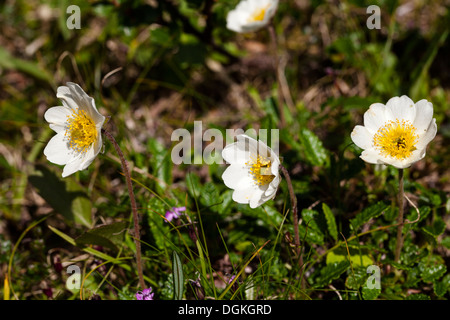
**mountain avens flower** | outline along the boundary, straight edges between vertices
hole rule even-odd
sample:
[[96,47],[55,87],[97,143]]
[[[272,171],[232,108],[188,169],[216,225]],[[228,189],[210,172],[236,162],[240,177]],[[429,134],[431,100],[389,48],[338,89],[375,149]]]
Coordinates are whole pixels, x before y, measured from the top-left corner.
[[364,126],[356,125],[351,134],[351,138],[356,145],[364,150],[360,157],[365,161],[369,163],[391,165],[397,168],[401,169],[409,167],[414,163],[424,158],[426,151],[426,147],[435,136],[437,131],[436,121],[433,117],[433,107],[431,103],[424,99],[415,103],[407,96],[393,97],[384,105],[380,103],[372,104],[369,109],[364,115]]
[[236,7],[236,8],[230,11],[227,16],[227,28],[236,32],[242,33],[255,31],[267,25],[276,12],[278,5],[278,0],[242,0]]
[[246,135],[238,135],[237,142],[230,144],[223,149],[222,154],[223,159],[231,165],[223,173],[222,178],[226,186],[234,190],[231,198],[236,202],[244,204],[249,204],[251,208],[255,208],[261,205],[267,201],[274,198],[281,180],[279,172],[280,160],[273,150],[260,140],[258,141]]
[[49,108],[44,115],[45,120],[49,123],[50,128],[56,132],[56,135],[51,138],[44,150],[44,154],[50,162],[60,165],[65,165],[61,176],[66,177],[77,171],[86,169],[91,164],[102,148],[102,142],[101,129],[106,118],[97,111],[94,99],[88,96],[78,84],[68,82],[66,86],[60,86],[57,90],[57,97],[62,100],[63,106],[58,106]]

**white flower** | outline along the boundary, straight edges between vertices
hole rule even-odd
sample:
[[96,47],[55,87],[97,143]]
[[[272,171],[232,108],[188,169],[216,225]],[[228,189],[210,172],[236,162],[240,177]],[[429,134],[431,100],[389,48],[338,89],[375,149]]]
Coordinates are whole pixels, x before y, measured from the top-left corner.
[[278,0],[242,0],[236,7],[235,9],[230,11],[227,16],[227,28],[233,31],[241,33],[255,31],[267,25],[277,10],[278,4]]
[[277,155],[265,143],[260,140],[258,141],[246,135],[237,135],[237,142],[227,145],[222,152],[222,158],[231,164],[223,173],[222,178],[226,186],[234,190],[231,198],[238,203],[249,204],[251,208],[255,208],[261,205],[267,201],[274,198],[281,179],[279,172],[280,161]]
[[356,145],[364,150],[360,157],[365,161],[369,163],[391,165],[400,169],[409,167],[414,163],[424,158],[428,143],[435,137],[437,130],[436,119],[433,119],[433,107],[431,103],[424,99],[415,103],[407,96],[393,97],[384,105],[380,103],[372,104],[369,109],[364,115],[364,126],[357,125],[351,134],[351,138]]
[[44,115],[45,120],[49,123],[50,128],[56,132],[57,134],[51,138],[44,150],[44,154],[50,162],[60,165],[65,165],[61,176],[66,177],[77,171],[86,169],[91,164],[102,148],[102,142],[101,129],[106,118],[98,112],[93,98],[89,97],[78,84],[68,82],[66,86],[60,86],[57,90],[57,97],[62,99],[63,106],[52,107],[47,110]]

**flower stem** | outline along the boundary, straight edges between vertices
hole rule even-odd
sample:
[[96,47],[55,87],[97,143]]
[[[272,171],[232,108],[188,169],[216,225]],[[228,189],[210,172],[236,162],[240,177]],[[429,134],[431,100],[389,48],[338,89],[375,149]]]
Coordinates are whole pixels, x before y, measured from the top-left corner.
[[402,233],[404,222],[404,200],[403,202],[404,194],[404,177],[403,179],[404,173],[404,169],[399,169],[399,188],[398,199],[399,213],[398,218],[397,239],[395,253],[395,262],[399,262],[401,250],[403,245],[403,237]]
[[278,44],[278,42],[276,32],[274,27],[272,23],[271,22],[268,26],[268,30],[270,34],[273,54],[274,54],[275,58],[275,64],[276,76],[278,85],[277,88],[278,92],[277,94],[278,100],[278,104],[280,119],[280,125],[283,129],[285,127],[284,104],[284,98],[283,91],[280,79],[280,74],[279,69],[280,63],[280,59],[277,52]]
[[300,271],[301,285],[303,290],[305,287],[305,281],[303,273],[303,259],[302,252],[300,244],[299,231],[299,221],[298,216],[297,199],[294,192],[291,179],[289,174],[287,170],[284,166],[280,164],[280,168],[282,172],[285,177],[288,187],[292,208],[293,215],[294,233],[294,242],[296,250],[296,257],[298,260]]
[[108,139],[113,145],[115,149],[119,156],[124,174],[126,179],[128,191],[130,199],[134,223],[134,240],[136,248],[136,259],[138,271],[139,280],[139,284],[142,289],[146,289],[143,274],[142,262],[141,255],[141,245],[140,241],[139,220],[136,202],[132,186],[131,176],[129,171],[127,162],[118,144],[114,138],[111,133],[104,129],[102,129],[102,132]]

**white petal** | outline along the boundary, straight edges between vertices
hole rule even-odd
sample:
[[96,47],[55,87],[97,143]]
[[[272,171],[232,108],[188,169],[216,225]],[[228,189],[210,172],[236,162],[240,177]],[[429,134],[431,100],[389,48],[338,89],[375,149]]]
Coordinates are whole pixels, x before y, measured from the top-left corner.
[[101,123],[100,129],[105,120],[105,117],[99,113],[96,107],[94,99],[86,94],[82,88],[77,84],[69,82],[67,84],[74,100],[78,102],[79,108],[85,111],[94,121],[96,125]]
[[421,135],[426,132],[432,120],[433,116],[433,105],[425,99],[421,100],[416,103],[416,116],[413,124],[416,129],[418,134]]
[[263,198],[267,200],[274,198],[277,191],[279,185],[281,181],[281,177],[279,175],[275,177],[269,185],[267,189],[264,193]]
[[82,170],[82,165],[84,158],[80,155],[76,157],[75,157],[69,162],[65,165],[63,171],[62,176],[63,178],[68,176],[76,172],[77,171]]
[[57,107],[52,107],[47,110],[44,115],[45,120],[49,123],[49,127],[58,133],[64,130],[65,130],[67,117],[71,115],[71,109],[67,107],[61,106],[55,106]]
[[371,134],[367,128],[363,126],[357,125],[353,130],[351,134],[351,138],[352,140],[359,148],[366,149],[373,147],[373,134]]
[[380,157],[379,151],[373,148],[369,148],[369,149],[364,150],[360,156],[360,158],[369,163],[374,164],[382,163],[383,162],[379,161]]
[[67,141],[65,139],[64,132],[60,132],[51,138],[44,150],[44,154],[50,162],[60,165],[64,165],[72,158],[71,151],[68,147]]
[[248,204],[254,193],[257,188],[257,187],[253,182],[250,184],[245,183],[241,185],[236,189],[234,191],[232,195],[232,199],[236,202],[244,204]]
[[74,99],[76,98],[72,95],[70,88],[66,86],[61,86],[57,88],[57,98],[61,99],[63,101],[63,105],[74,110],[78,110],[79,106],[79,101]]
[[262,200],[262,197],[265,191],[260,188],[257,188],[252,195],[252,196],[249,203],[250,207],[253,209],[263,204],[265,201]]
[[92,147],[87,150],[85,156],[84,154],[84,159],[81,165],[82,170],[86,169],[93,161],[96,158],[100,151],[102,147],[102,141],[101,136],[100,134],[99,139],[97,139]]
[[236,142],[228,145],[222,150],[222,158],[227,162],[231,164],[236,164],[245,165],[245,163],[249,161],[250,157],[250,152],[247,150],[245,150],[245,144],[240,143]]
[[437,131],[436,119],[433,119],[430,123],[428,128],[426,130],[421,136],[419,133],[419,140],[415,147],[418,149],[425,149],[428,144],[433,140],[436,135]]
[[[235,189],[241,184],[244,182],[242,180],[249,178],[248,168],[244,166],[240,165],[232,164],[226,169],[222,175],[222,179],[224,180],[224,183],[228,188]],[[251,179],[250,177],[250,181],[252,181]]]
[[387,118],[385,113],[386,107],[386,106],[380,103],[373,103],[365,113],[364,116],[364,125],[369,131],[372,135],[376,133],[380,127],[384,126],[388,119]]
[[395,119],[402,120],[406,120],[413,124],[416,117],[416,107],[414,102],[407,96],[404,95],[400,97],[394,97],[389,100],[386,104],[386,106],[390,111]]

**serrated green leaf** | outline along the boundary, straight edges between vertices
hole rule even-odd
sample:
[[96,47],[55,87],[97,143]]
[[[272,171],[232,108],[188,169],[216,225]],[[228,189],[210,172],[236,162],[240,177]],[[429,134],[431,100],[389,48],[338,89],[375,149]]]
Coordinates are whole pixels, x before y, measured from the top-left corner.
[[362,295],[364,300],[375,300],[380,295],[381,291],[381,289],[374,288],[372,289],[367,288],[369,287],[364,286],[362,289]]
[[323,211],[327,222],[328,230],[329,233],[336,242],[338,235],[336,221],[333,213],[326,203],[323,203],[322,206]]
[[176,251],[173,251],[173,260],[172,258],[173,266],[173,273],[174,295],[174,300],[182,300],[183,296],[184,288],[184,278],[183,267],[180,259]]
[[407,296],[405,300],[431,300],[431,299],[428,295],[420,293],[418,294],[412,294],[408,296]]
[[444,275],[446,273],[447,269],[445,265],[443,264],[439,264],[437,265],[433,265],[429,266],[425,265],[419,267],[421,271],[421,276],[424,282],[430,283],[438,279]]
[[214,183],[212,182],[206,182],[202,188],[201,193],[200,199],[203,205],[204,205],[215,211],[219,206],[218,206],[221,202],[220,196],[218,191]]
[[439,297],[443,297],[447,292],[450,288],[450,274],[448,274],[440,281],[435,281],[433,285],[434,293]]
[[366,268],[353,268],[353,270],[348,276],[345,283],[346,287],[350,289],[359,289],[365,283],[368,276],[367,271],[366,273]]
[[438,219],[430,226],[426,226],[422,228],[423,231],[433,237],[436,238],[440,235],[445,231],[446,225],[444,221],[440,219]]
[[365,209],[361,212],[356,215],[355,218],[351,219],[350,222],[353,229],[356,230],[363,225],[369,221],[370,219],[375,218],[381,215],[389,206],[381,201]]
[[315,287],[322,287],[326,286],[332,282],[332,281],[337,279],[349,268],[350,264],[346,261],[340,261],[342,262],[338,262],[327,265],[320,270],[319,272],[319,276],[316,278],[315,282]]
[[302,145],[307,159],[311,164],[316,166],[320,166],[324,165],[327,158],[327,154],[326,150],[323,146],[322,141],[311,131],[305,128],[300,131],[299,139]]

